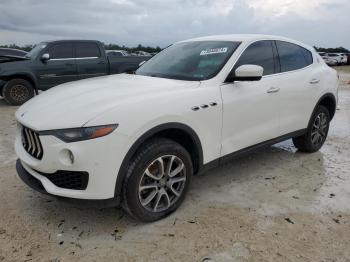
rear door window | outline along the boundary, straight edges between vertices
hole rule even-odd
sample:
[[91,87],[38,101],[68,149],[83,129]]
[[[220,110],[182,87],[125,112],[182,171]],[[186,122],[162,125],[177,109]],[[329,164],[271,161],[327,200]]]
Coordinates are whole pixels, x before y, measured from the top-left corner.
[[79,58],[97,58],[101,56],[99,47],[98,46],[96,43],[77,43],[76,46],[76,57]]
[[73,58],[73,45],[69,43],[59,43],[61,44],[56,44],[49,48],[49,51],[50,59],[62,59]]
[[284,72],[296,70],[303,68],[313,63],[312,53],[306,49],[295,44],[290,43],[288,42],[280,41],[276,41],[276,44],[279,56],[281,69],[281,72]]
[[274,74],[275,72],[275,63],[274,58],[272,41],[269,41],[265,40],[263,41],[259,41],[252,44],[246,49],[237,62],[234,67],[235,71],[239,66],[247,64],[257,65],[263,67],[264,69],[263,75],[267,75]]

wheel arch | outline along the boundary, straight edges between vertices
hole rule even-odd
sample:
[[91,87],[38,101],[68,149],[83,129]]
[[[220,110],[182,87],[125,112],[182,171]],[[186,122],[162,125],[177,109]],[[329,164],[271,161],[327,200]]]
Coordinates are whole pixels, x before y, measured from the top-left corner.
[[119,169],[115,187],[115,197],[120,196],[123,183],[127,170],[129,163],[138,150],[144,144],[151,139],[158,137],[167,138],[172,140],[178,143],[184,147],[188,151],[191,156],[192,161],[194,169],[194,173],[198,173],[203,165],[203,151],[201,143],[199,138],[195,131],[190,127],[186,125],[181,123],[174,123],[170,123],[162,124],[152,128],[139,137],[130,148],[125,156]]
[[322,105],[323,106],[327,108],[330,114],[330,120],[332,120],[335,114],[336,110],[337,103],[334,94],[330,93],[326,93],[319,99],[313,111],[314,114],[314,112],[318,106]]
[[0,80],[2,80],[6,83],[0,88],[2,90],[4,86],[5,86],[7,82],[13,79],[22,79],[27,81],[31,84],[34,89],[36,94],[38,94],[38,87],[37,82],[35,78],[35,77],[30,74],[24,73],[15,73],[17,74],[13,74],[6,76],[4,76],[0,77]]

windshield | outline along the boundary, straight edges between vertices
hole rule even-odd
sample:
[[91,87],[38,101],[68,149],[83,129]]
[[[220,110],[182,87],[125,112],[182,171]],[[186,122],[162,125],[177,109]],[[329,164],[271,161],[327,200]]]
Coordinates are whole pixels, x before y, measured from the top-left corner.
[[39,54],[42,49],[46,47],[47,43],[40,43],[36,45],[31,51],[26,54],[26,57],[30,58],[34,58]]
[[219,72],[239,45],[239,42],[219,41],[197,41],[195,42],[185,42],[172,45],[155,56],[136,71],[136,75],[141,75],[166,78],[183,80],[198,81],[212,78]]

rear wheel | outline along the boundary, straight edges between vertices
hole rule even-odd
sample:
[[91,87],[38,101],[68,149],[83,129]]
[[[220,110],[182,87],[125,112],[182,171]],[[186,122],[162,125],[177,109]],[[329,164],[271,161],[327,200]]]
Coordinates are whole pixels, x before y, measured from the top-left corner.
[[182,146],[177,143],[167,139],[157,139],[149,142],[138,152],[129,165],[128,172],[124,182],[123,191],[123,209],[133,217],[139,220],[147,222],[159,220],[177,209],[184,199],[192,176],[193,170],[191,159],[189,154]]
[[3,88],[3,96],[8,103],[12,105],[21,105],[33,97],[35,94],[33,86],[27,81],[23,79],[12,79],[7,82]]
[[329,128],[330,119],[330,115],[328,110],[325,106],[320,105],[315,111],[312,117],[310,124],[306,133],[302,136],[297,137],[293,138],[293,142],[296,148],[297,148],[301,151],[310,153],[318,151],[323,145],[327,137]]

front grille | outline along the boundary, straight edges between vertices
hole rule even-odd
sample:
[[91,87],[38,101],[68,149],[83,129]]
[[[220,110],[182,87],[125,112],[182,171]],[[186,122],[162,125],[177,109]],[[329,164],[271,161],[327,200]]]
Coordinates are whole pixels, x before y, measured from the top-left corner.
[[28,153],[33,157],[40,160],[43,156],[43,150],[38,133],[24,126],[22,126],[21,133],[23,146],[27,153]]
[[36,171],[40,174],[44,176],[52,182],[52,183],[58,187],[68,189],[80,190],[84,190],[86,189],[88,184],[89,176],[87,172],[68,171],[64,171],[60,170],[56,172],[51,174],[49,174]]

